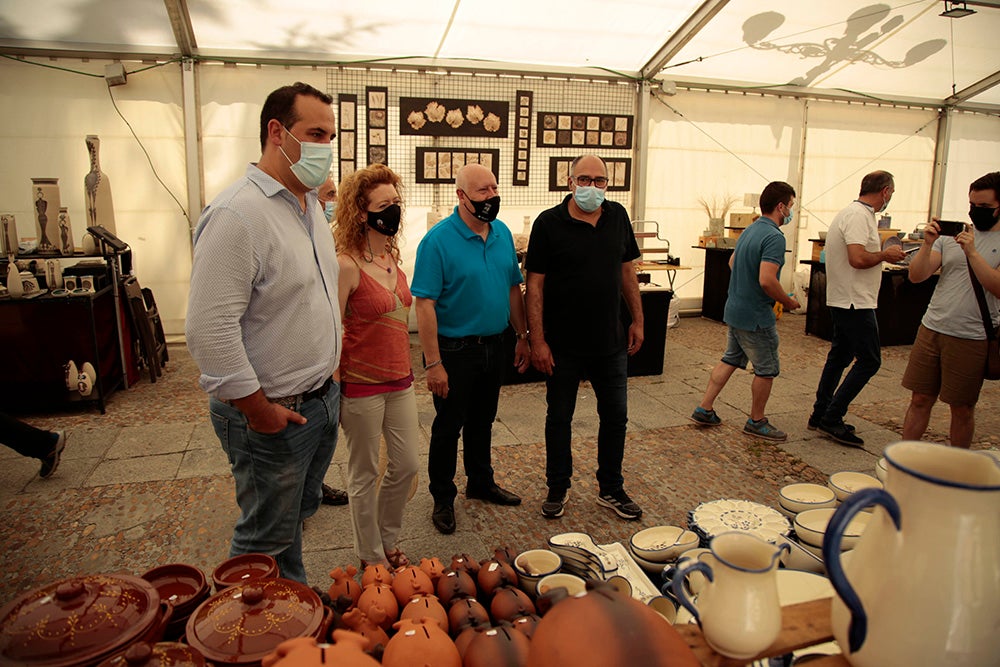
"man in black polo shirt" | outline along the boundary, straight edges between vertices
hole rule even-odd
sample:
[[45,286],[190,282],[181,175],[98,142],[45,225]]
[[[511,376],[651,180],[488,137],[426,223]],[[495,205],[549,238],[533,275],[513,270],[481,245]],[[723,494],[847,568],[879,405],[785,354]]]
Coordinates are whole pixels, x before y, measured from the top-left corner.
[[[600,423],[598,438],[598,504],[610,508],[623,519],[640,519],[643,510],[624,492],[622,466],[627,418],[627,356],[638,351],[643,341],[643,316],[636,274],[632,262],[640,253],[624,206],[603,199],[608,182],[605,164],[595,155],[582,155],[572,163],[568,185],[571,193],[559,205],[541,213],[532,227],[526,260],[527,280],[526,294],[532,364],[547,375],[546,458],[547,498],[542,507],[543,516],[554,519],[563,515],[572,476],[571,428],[580,380],[588,379],[594,389]],[[634,320],[626,333],[619,318],[623,296]]]

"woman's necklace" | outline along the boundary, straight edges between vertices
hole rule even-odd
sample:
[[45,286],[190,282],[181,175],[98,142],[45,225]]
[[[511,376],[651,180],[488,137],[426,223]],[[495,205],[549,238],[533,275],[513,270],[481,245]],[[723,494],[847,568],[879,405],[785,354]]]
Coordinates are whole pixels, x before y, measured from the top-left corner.
[[[368,257],[363,252],[362,258],[366,263],[373,264],[378,267],[383,269],[390,274],[392,273],[392,267],[391,258],[389,266],[379,263],[376,259],[376,257],[372,249],[370,238],[368,240]],[[388,253],[384,251],[378,258],[386,261]]]

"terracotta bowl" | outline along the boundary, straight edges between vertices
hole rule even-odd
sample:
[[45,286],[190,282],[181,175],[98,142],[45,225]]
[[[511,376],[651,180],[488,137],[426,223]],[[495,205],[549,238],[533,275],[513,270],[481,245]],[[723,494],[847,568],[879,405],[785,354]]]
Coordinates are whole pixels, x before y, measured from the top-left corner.
[[253,553],[238,555],[223,561],[213,572],[212,578],[216,592],[234,585],[245,584],[254,579],[277,578],[279,573],[276,561],[272,556],[265,554]]
[[796,513],[812,509],[828,508],[836,506],[837,498],[833,489],[817,484],[805,483],[796,483],[784,486],[779,492],[779,502],[781,507],[790,512]]
[[211,590],[205,574],[197,567],[181,563],[173,563],[153,568],[141,575],[143,579],[151,583],[158,591],[162,600],[170,601],[174,608],[174,618],[181,614],[190,613],[205,599],[209,596]]
[[848,471],[843,471],[832,474],[829,479],[828,484],[829,488],[835,493],[838,501],[842,502],[859,490],[866,488],[882,488],[882,483],[874,477],[863,473]]
[[632,535],[629,542],[632,552],[648,561],[662,563],[674,560],[684,552],[698,546],[699,538],[697,534],[692,531],[675,526],[655,526],[637,532]]

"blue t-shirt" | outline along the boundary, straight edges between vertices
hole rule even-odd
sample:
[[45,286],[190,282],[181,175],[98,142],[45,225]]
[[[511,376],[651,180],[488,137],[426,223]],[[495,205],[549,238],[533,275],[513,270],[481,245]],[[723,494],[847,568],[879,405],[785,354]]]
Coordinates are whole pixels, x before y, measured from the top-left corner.
[[775,222],[762,215],[742,232],[737,242],[733,258],[733,264],[723,321],[734,328],[752,331],[775,325],[776,319],[773,309],[774,300],[766,294],[760,286],[759,274],[761,262],[771,262],[778,266],[778,278],[785,259],[786,239]]
[[413,296],[434,300],[439,334],[447,337],[482,336],[500,334],[507,326],[510,315],[510,288],[523,282],[516,255],[512,236],[508,228],[499,220],[492,221],[486,242],[462,221],[456,207],[452,214],[430,229],[420,242],[417,250],[411,292]]

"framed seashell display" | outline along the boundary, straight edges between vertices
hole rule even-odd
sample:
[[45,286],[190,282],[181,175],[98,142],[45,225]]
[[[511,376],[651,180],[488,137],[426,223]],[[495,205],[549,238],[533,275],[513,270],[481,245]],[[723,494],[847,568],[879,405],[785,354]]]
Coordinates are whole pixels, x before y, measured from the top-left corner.
[[415,162],[418,168],[416,175],[416,183],[453,183],[457,171],[467,164],[480,164],[491,170],[498,178],[499,149],[436,148],[416,147]]
[[342,179],[356,170],[357,142],[357,95],[351,94],[338,94],[338,101],[339,114],[338,119],[338,168],[339,178]]
[[388,100],[388,87],[373,87],[369,85],[366,89],[367,111],[366,119],[368,124],[367,139],[367,164],[372,165],[377,163],[388,164],[387,128]]
[[[627,191],[631,189],[631,158],[607,157],[601,156],[606,166],[608,182],[607,191]],[[549,157],[549,191],[568,191],[568,181],[570,174],[570,166],[575,157]]]
[[516,94],[516,113],[519,131],[516,145],[512,181],[512,185],[519,186],[527,186],[529,182],[530,152],[530,120],[532,112],[533,91],[519,90]]
[[[401,135],[482,137],[506,138],[508,134],[509,103],[505,101],[433,98],[399,97],[399,131]],[[519,97],[525,93],[518,93]]]
[[585,114],[550,112],[537,112],[536,119],[537,147],[599,147],[619,149],[632,149],[634,116],[629,115]]

